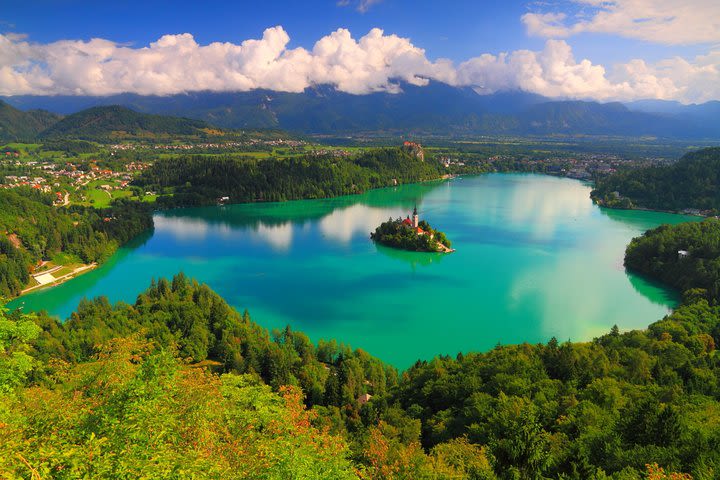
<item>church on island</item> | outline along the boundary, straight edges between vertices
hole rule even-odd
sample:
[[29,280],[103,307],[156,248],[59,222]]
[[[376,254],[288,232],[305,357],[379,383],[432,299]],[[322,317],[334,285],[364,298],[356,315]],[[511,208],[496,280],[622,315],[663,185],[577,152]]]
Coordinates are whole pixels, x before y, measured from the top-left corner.
[[387,246],[413,251],[424,252],[439,252],[448,253],[452,252],[451,243],[447,238],[443,232],[434,229],[424,220],[420,221],[416,206],[412,213],[412,219],[409,215],[404,219],[400,218],[394,219],[391,218],[377,227],[375,231],[370,234],[370,239]]
[[[419,225],[419,217],[417,211],[417,207],[415,207],[412,214],[412,220],[409,216],[404,219],[402,223],[407,226],[409,226],[416,230],[417,235],[425,235],[426,233]],[[429,238],[433,238],[434,235],[431,233]]]
[[[419,224],[419,217],[416,205],[412,213],[412,219],[409,215],[402,221],[402,225],[412,228],[418,236],[428,235],[430,239],[435,239],[435,234],[433,230],[425,231]],[[445,253],[450,253],[456,251],[445,244],[441,241],[437,243],[437,247],[438,251]],[[441,236],[444,238],[444,235]]]

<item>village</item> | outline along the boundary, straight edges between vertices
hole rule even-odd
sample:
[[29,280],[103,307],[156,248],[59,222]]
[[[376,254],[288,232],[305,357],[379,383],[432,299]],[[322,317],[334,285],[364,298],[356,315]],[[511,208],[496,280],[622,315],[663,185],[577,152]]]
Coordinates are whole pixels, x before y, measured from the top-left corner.
[[58,206],[68,205],[72,201],[79,202],[97,203],[93,200],[108,198],[108,202],[117,197],[119,193],[127,191],[135,175],[150,166],[149,162],[132,161],[123,165],[123,169],[117,170],[98,166],[97,161],[92,159],[87,162],[57,162],[52,160],[26,161],[14,160],[9,166],[27,173],[5,175],[0,188],[9,189],[24,187],[36,189],[42,192],[55,195],[54,204]]
[[477,167],[499,171],[524,171],[541,173],[587,181],[614,173],[620,168],[630,167],[635,168],[664,165],[668,163],[667,159],[653,158],[627,159],[614,154],[582,153],[576,153],[572,157],[552,156],[541,158],[530,158],[523,156],[505,154],[486,156],[468,154],[462,155],[443,155],[438,158],[446,168],[457,167]]

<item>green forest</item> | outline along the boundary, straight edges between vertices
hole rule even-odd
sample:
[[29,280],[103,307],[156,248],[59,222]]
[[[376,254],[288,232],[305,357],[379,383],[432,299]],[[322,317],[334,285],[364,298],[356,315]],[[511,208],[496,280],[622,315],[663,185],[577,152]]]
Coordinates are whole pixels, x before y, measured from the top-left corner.
[[90,108],[67,116],[40,132],[39,138],[50,140],[65,140],[69,138],[106,142],[124,138],[142,138],[167,137],[178,138],[184,136],[203,136],[203,129],[212,128],[203,121],[168,116],[139,113],[127,108],[119,106],[100,106]]
[[450,249],[451,243],[443,232],[434,229],[424,220],[418,223],[419,228],[423,230],[424,234],[420,234],[410,225],[403,223],[403,219],[399,218],[395,220],[391,218],[386,222],[382,223],[375,231],[371,233],[371,238],[377,242],[390,247],[412,251],[425,252],[438,252],[441,244]]
[[361,193],[370,189],[389,186],[398,183],[409,183],[440,178],[442,174],[439,163],[431,161],[422,161],[412,154],[400,148],[383,148],[366,151],[349,158],[328,156],[308,156],[278,159],[240,159],[227,156],[182,156],[175,158],[158,160],[136,180],[136,184],[147,190],[157,191],[162,194],[158,199],[158,204],[164,207],[206,205],[217,203],[219,198],[228,197],[230,203],[320,198]]
[[75,206],[58,208],[53,205],[53,196],[28,188],[0,189],[0,231],[5,235],[0,235],[0,297],[11,297],[19,294],[29,281],[29,274],[38,262],[61,252],[75,256],[84,263],[101,262],[108,258],[118,247],[152,226],[151,212],[147,205],[120,199],[108,209],[101,210]]
[[674,226],[664,225],[647,232],[642,236],[632,240],[627,249],[625,263],[628,268],[672,286],[681,291],[687,291],[693,289],[702,289],[708,299],[720,298],[720,220],[716,218],[708,218],[701,222],[689,222]]
[[[529,479],[716,479],[720,471],[720,365],[715,348],[720,339],[717,270],[689,269],[680,288],[685,289],[682,304],[671,314],[642,330],[622,332],[616,327],[593,341],[500,346],[484,353],[463,353],[419,361],[403,373],[364,352],[332,340],[313,343],[303,334],[287,328],[270,332],[254,323],[247,312],[240,314],[209,288],[179,274],[171,280],[158,279],[132,304],[111,304],[104,298],[83,301],[65,323],[41,314],[33,318],[18,312],[4,312],[0,321],[0,435],[11,440],[0,445],[0,471],[12,478],[133,478],[137,477],[196,478]],[[633,269],[642,257],[657,270],[647,273],[661,279],[676,266],[666,254],[683,244],[698,262],[718,263],[719,220],[652,230],[628,246],[626,264]]]
[[638,207],[675,211],[690,209],[713,212],[720,212],[720,146],[688,153],[673,165],[622,170],[608,176],[597,179],[595,188],[591,195],[596,202],[609,207],[629,208]]

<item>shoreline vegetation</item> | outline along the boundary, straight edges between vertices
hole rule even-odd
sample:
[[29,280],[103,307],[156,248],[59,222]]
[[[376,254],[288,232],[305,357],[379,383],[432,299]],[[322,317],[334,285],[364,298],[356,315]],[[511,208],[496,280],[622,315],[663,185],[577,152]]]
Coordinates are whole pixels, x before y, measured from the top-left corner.
[[[387,238],[383,240],[377,240],[381,227],[390,228],[389,223],[396,223],[403,219],[389,220],[377,228],[375,232],[371,232],[371,239],[389,247],[408,251],[450,253],[455,252],[449,241],[445,238],[446,243],[442,242],[436,242],[436,250],[424,245],[412,247],[418,242],[402,242],[395,244]],[[73,271],[44,284],[38,284],[32,279],[37,275],[31,272],[30,279],[24,289],[12,298],[17,298],[44,288],[52,288],[93,270],[98,267],[101,263],[94,262],[87,264],[82,264]],[[704,217],[710,215],[692,211],[667,210],[637,206],[624,207],[617,204],[608,204],[602,201],[598,201],[594,196],[596,190],[592,190],[591,197],[595,203],[604,208],[634,210],[690,215]],[[420,180],[416,183],[450,180],[461,177],[461,174],[449,174],[445,173],[437,177]],[[174,208],[186,208],[190,205],[178,205],[160,207],[156,205],[153,211],[170,210]],[[253,204],[271,200],[255,200],[234,202],[226,204]],[[380,185],[371,189],[391,188],[398,184],[394,183],[393,185]],[[526,172],[543,175],[557,176],[547,172]],[[475,174],[480,175],[493,172],[468,172],[469,175]],[[341,194],[323,198],[334,198],[347,194]],[[347,195],[358,195],[365,192],[355,192]],[[144,230],[137,233],[134,238],[148,230]],[[221,201],[216,205],[225,205],[226,203]],[[299,198],[296,200],[305,199],[316,199],[312,198]],[[427,229],[433,229],[426,224]],[[280,200],[284,202],[293,200]],[[172,201],[166,203],[172,205]]]
[[75,276],[90,270],[110,257],[119,247],[153,227],[151,208],[147,204],[119,198],[109,208],[101,209],[73,205],[57,207],[53,203],[53,196],[30,188],[0,189],[0,231],[5,234],[0,236],[0,297],[13,298],[42,287],[66,281]]
[[141,173],[134,183],[144,190],[158,192],[156,203],[161,208],[204,206],[212,205],[328,198],[362,193],[372,189],[390,187],[403,184],[442,179],[447,173],[441,164],[433,160],[425,160],[424,151],[419,144],[409,146],[367,150],[351,156],[313,155],[263,160],[239,159],[228,156],[182,156],[171,159],[160,159]]
[[[51,288],[57,286],[92,270],[98,267],[99,263],[95,262],[88,264],[82,264],[72,269],[66,273],[67,267],[56,267],[58,271],[50,271],[37,273],[32,275],[34,284],[22,290],[16,298],[19,298],[28,293],[29,293],[46,288]],[[44,276],[49,276],[53,278],[46,277],[41,279],[38,278]],[[58,276],[54,276],[57,272]]]
[[644,209],[708,217],[720,214],[720,148],[714,147],[685,154],[679,161],[671,165],[629,169],[623,169],[609,175],[597,179],[591,197],[596,204],[610,208],[629,209]]
[[[340,150],[308,150],[298,141],[301,147],[284,147],[284,157],[236,157],[230,154],[162,156],[152,165],[143,163],[145,153],[121,150],[133,166],[142,166],[127,187],[134,191],[101,192],[102,205],[110,207],[127,194],[127,199],[152,199],[151,209],[162,210],[177,207],[326,198],[363,193],[371,189],[391,187],[395,185],[453,178],[459,174],[479,174],[488,172],[494,164],[497,171],[531,171],[555,176],[557,169],[529,169],[526,163],[473,164],[451,158],[444,149],[430,148],[426,157],[425,149],[417,143],[405,142],[401,147]],[[720,201],[708,200],[718,183],[715,174],[698,164],[706,160],[717,162],[719,148],[710,148],[686,155],[676,165],[623,170],[606,177],[598,177],[591,196],[598,205],[610,208],[628,208],[707,216],[717,213]],[[704,192],[705,202],[698,208],[685,208],[686,202],[669,208],[657,204],[647,206],[634,198],[635,177],[643,176],[664,181],[676,175],[684,175],[689,189]],[[20,255],[0,245],[0,254],[9,251],[5,261],[0,261],[0,294],[11,298],[36,285],[33,280],[18,265],[24,262],[30,265],[48,256],[37,251],[44,248],[42,244],[28,248],[20,242]],[[83,148],[73,147],[82,153],[72,153],[89,161],[88,169],[118,168],[123,159],[93,160],[100,148],[84,141]],[[92,212],[92,205],[69,203],[67,192],[62,206],[56,198],[44,198],[41,202],[75,214],[81,205]],[[39,155],[37,150],[26,150],[8,147],[6,153],[21,158],[29,152]],[[8,239],[20,239],[10,223],[5,233]],[[698,178],[706,178],[715,186],[697,188]],[[617,191],[609,187],[619,179],[628,187]],[[34,262],[18,261],[29,249]],[[77,264],[89,264],[96,260],[90,258]],[[6,173],[16,175],[21,172],[10,169]],[[58,248],[51,245],[50,253]],[[665,191],[658,187],[652,191]],[[707,208],[714,202],[714,209]],[[24,187],[11,190],[22,191]]]
[[[330,187],[329,192],[303,190],[280,193],[289,182],[278,182],[274,187],[268,182],[267,171],[264,178],[245,179],[246,183],[258,183],[260,190],[248,198],[249,187],[243,183],[230,188],[226,179],[221,181],[223,190],[215,190],[220,185],[213,186],[213,170],[232,170],[249,161],[218,157],[184,157],[174,181],[167,177],[167,168],[175,168],[170,160],[160,160],[164,164],[156,169],[154,165],[135,182],[145,189],[157,189],[161,192],[154,206],[154,211],[190,206],[236,204],[323,198],[360,194],[370,189],[387,188],[400,184],[453,179],[460,175],[456,173],[444,173],[440,165],[430,160],[426,164],[424,149],[418,144],[407,142],[402,147],[376,149],[356,156],[349,163],[354,166],[361,165],[372,173],[369,184],[362,187],[357,184]],[[651,211],[707,217],[716,215],[720,210],[720,199],[715,203],[705,200],[704,205],[716,205],[713,209],[646,207],[616,190],[607,193],[613,184],[627,187],[629,180],[649,174],[652,178],[676,175],[678,171],[697,169],[701,162],[718,162],[720,148],[709,148],[685,155],[676,165],[663,167],[649,167],[622,171],[596,180],[591,195],[593,202],[605,208]],[[413,251],[451,253],[453,249],[443,241],[433,242],[432,235],[428,238],[392,227],[398,222],[391,219],[370,234],[372,239],[390,247]],[[79,269],[45,284],[36,284],[31,273],[23,288],[15,293],[16,298],[43,288],[51,288],[91,270],[95,267]],[[317,177],[317,157],[299,157],[290,163],[300,176]],[[225,195],[229,188],[245,192],[245,197]],[[194,169],[209,162],[209,169],[199,175]],[[330,185],[339,181],[336,168],[330,175]],[[277,159],[269,162],[280,164],[291,159]],[[468,174],[488,173],[469,169]],[[337,160],[347,160],[334,158],[333,168],[338,166]],[[419,164],[421,172],[408,173],[417,169]],[[554,176],[552,172],[535,172]],[[97,261],[82,264],[89,267]],[[13,297],[5,287],[6,296]]]

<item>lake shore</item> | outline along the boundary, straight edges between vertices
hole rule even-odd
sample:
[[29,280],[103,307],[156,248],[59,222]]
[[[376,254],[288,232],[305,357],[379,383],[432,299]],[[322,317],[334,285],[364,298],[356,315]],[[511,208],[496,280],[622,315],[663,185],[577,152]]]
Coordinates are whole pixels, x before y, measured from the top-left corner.
[[98,266],[98,263],[94,262],[90,264],[84,264],[78,267],[74,268],[71,272],[65,273],[56,277],[52,274],[61,271],[66,267],[61,266],[57,266],[45,272],[41,272],[32,276],[33,278],[38,284],[26,288],[15,298],[19,298],[34,291],[46,288],[51,288],[57,286],[92,270]]
[[627,207],[612,206],[608,205],[603,202],[598,202],[593,199],[593,202],[600,207],[603,208],[615,210],[638,211],[654,212],[697,217],[704,218],[710,218],[714,217],[713,215],[701,213],[702,212],[687,211],[694,209],[676,210],[657,209],[638,206]]
[[[398,368],[406,368],[419,358],[450,352],[491,349],[497,342],[547,342],[551,337],[587,340],[606,332],[616,323],[623,329],[645,328],[650,320],[666,316],[677,303],[676,294],[626,272],[621,266],[624,249],[630,239],[661,224],[682,222],[684,218],[641,212],[601,215],[588,199],[589,188],[580,182],[534,174],[488,174],[452,181],[398,186],[348,198],[187,209],[156,213],[154,233],[86,275],[53,288],[34,291],[8,307],[22,307],[25,312],[44,310],[62,319],[68,318],[83,298],[107,297],[109,302],[132,302],[154,279],[169,278],[180,272],[210,286],[241,311],[247,309],[265,327],[282,329],[288,324],[314,339],[340,338],[384,359]],[[453,255],[418,253],[384,247],[368,241],[368,233],[384,220],[405,215],[415,204],[431,224],[441,225],[457,250]],[[438,317],[443,319],[443,329],[435,328]],[[567,296],[567,285],[573,285],[573,296]]]

